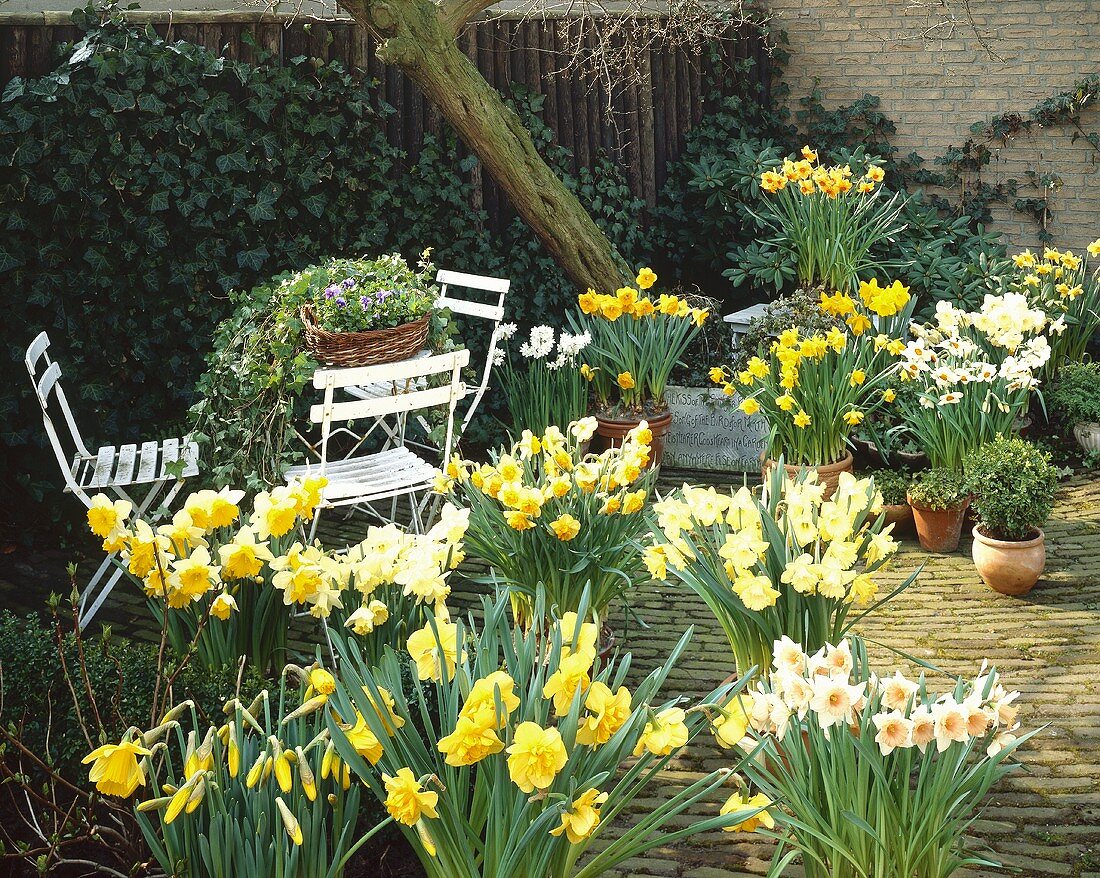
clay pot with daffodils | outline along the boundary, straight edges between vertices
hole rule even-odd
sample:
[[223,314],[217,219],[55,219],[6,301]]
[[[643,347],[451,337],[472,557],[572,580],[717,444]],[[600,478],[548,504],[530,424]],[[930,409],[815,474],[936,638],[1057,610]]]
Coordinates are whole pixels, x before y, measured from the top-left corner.
[[1057,483],[1057,469],[1050,464],[1050,456],[1020,438],[1000,438],[975,451],[966,459],[966,470],[974,489],[973,505],[979,521],[973,528],[973,560],[982,580],[997,592],[1010,595],[1023,595],[1030,591],[1043,573],[1046,558],[1045,537],[1042,528],[1052,509]]
[[748,360],[744,369],[734,375],[721,366],[712,370],[711,379],[722,385],[728,396],[741,395],[740,409],[749,416],[761,412],[768,421],[770,433],[763,466],[765,474],[776,465],[781,456],[790,477],[804,469],[813,469],[829,497],[836,488],[841,474],[852,470],[853,459],[848,447],[850,434],[871,414],[897,397],[889,381],[898,368],[892,357],[905,346],[885,330],[871,334],[875,320],[900,327],[914,306],[908,288],[896,281],[884,288],[874,280],[861,284],[857,299],[842,293],[821,296],[821,311],[844,320],[843,326],[806,337],[796,326],[784,331],[768,350]]
[[635,287],[623,286],[613,294],[602,294],[590,289],[578,297],[580,314],[570,314],[569,319],[576,333],[591,338],[580,373],[591,385],[598,425],[596,433],[605,448],[620,446],[643,419],[652,435],[650,467],[659,466],[663,458],[665,437],[672,423],[672,415],[665,400],[665,393],[670,375],[709,316],[709,310],[695,306],[685,297],[667,294],[654,297],[648,292],[656,282],[657,275],[644,267],[635,278]]

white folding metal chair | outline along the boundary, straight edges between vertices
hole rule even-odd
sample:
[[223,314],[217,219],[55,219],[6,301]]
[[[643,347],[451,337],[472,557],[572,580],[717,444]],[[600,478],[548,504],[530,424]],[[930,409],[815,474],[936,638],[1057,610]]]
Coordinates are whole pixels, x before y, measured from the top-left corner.
[[[465,412],[457,434],[461,438],[472,419],[488,387],[495,353],[501,339],[500,326],[504,316],[504,301],[511,284],[508,279],[476,275],[441,269],[437,272],[436,280],[442,289],[434,307],[449,309],[453,315],[489,321],[492,326],[483,365],[480,369],[480,381]],[[366,400],[398,395],[425,385],[422,379],[416,382],[391,379],[384,381],[345,388],[346,393],[356,399]],[[359,439],[364,440],[376,430],[381,429],[386,433],[385,444],[407,443],[405,436],[405,416],[399,416],[396,423],[390,423],[384,418],[376,419]],[[496,297],[496,301],[482,302],[453,296],[452,288],[478,291],[490,294],[487,298]],[[424,432],[429,432],[429,425],[422,416],[417,419]],[[413,358],[429,356],[427,351]]]
[[[60,383],[61,369],[48,355],[49,337],[42,331],[28,347],[25,363],[42,412],[44,427],[65,481],[65,492],[71,492],[87,507],[92,506],[91,494],[110,493],[131,503],[136,516],[142,517],[171,502],[182,487],[185,479],[198,473],[198,450],[196,444],[185,437],[116,446],[103,446],[93,453],[85,444]],[[106,557],[80,594],[79,624],[83,628],[90,622],[124,571],[115,552]],[[71,442],[71,450],[67,450],[54,421],[58,410]],[[116,567],[108,580],[103,581],[113,563]],[[155,502],[167,490],[159,505]]]
[[[332,459],[329,446],[333,436],[343,432],[356,439],[357,435],[346,427],[332,427],[355,420],[384,418],[442,406],[447,406],[446,438],[442,450],[442,461],[449,459],[454,442],[454,417],[458,402],[465,397],[467,390],[461,379],[461,370],[469,363],[469,351],[459,351],[367,367],[317,370],[314,375],[314,388],[324,391],[323,403],[311,407],[310,420],[321,428],[320,462],[290,468],[286,472],[287,479],[313,474],[327,477],[328,483],[323,490],[321,505],[315,514],[310,539],[314,538],[321,509],[345,506],[360,506],[383,522],[395,520],[398,498],[408,496],[411,509],[410,525],[414,532],[422,532],[425,524],[423,513],[429,501],[438,465],[425,459],[402,441],[376,452],[357,456],[360,441],[343,458]],[[336,402],[337,390],[386,382],[401,382],[412,388],[405,392],[371,399]],[[450,373],[446,385],[432,387],[429,378]],[[391,500],[389,516],[374,508],[382,500]]]

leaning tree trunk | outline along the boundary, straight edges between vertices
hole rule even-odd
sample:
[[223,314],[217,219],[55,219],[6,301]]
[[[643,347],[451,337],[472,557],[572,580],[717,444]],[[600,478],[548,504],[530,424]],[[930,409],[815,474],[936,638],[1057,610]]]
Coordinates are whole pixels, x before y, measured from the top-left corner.
[[438,5],[427,0],[341,0],[346,11],[380,41],[377,57],[400,68],[428,97],[491,174],[525,222],[535,231],[555,260],[578,287],[611,292],[631,275],[625,261],[574,195],[537,152],[533,140],[519,118],[455,43],[455,37],[471,16],[492,4],[483,0],[451,0]]

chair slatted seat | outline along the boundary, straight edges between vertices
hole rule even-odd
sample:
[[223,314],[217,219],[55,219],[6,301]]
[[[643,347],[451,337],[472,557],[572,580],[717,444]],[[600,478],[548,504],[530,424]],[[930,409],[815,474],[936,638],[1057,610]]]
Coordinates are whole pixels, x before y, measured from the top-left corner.
[[[157,508],[166,508],[183,486],[185,479],[198,474],[198,447],[187,438],[172,438],[118,446],[108,445],[91,452],[80,433],[60,381],[62,374],[60,365],[51,359],[48,352],[50,341],[46,332],[42,332],[28,346],[25,362],[42,414],[44,427],[65,481],[64,492],[73,494],[88,508],[92,503],[92,495],[100,493],[111,494],[132,504],[135,516],[156,520]],[[85,628],[124,572],[117,553],[109,553],[81,592],[79,625]],[[112,564],[116,568],[104,583]],[[143,493],[133,492],[134,487],[142,488]],[[62,424],[65,432],[59,431],[57,421]]]

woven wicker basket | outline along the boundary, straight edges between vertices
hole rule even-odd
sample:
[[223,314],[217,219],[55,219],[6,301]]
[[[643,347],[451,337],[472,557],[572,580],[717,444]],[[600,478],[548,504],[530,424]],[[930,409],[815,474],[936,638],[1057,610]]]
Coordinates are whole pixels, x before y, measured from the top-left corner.
[[357,332],[331,332],[318,326],[310,305],[301,307],[301,315],[307,347],[313,357],[323,364],[344,367],[364,366],[397,361],[412,357],[425,347],[429,330],[430,314],[396,327]]

